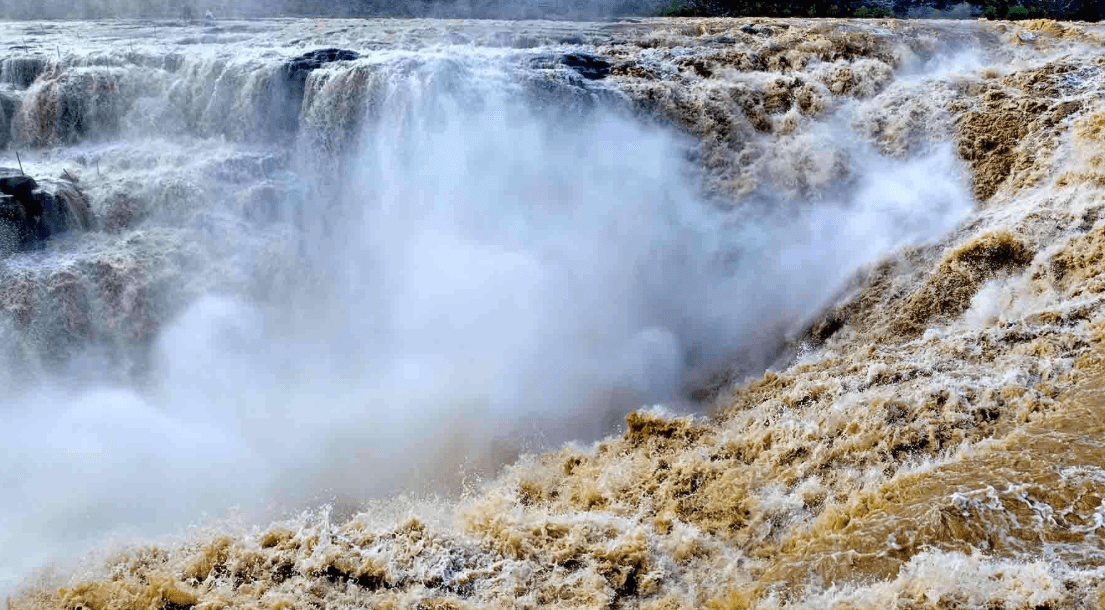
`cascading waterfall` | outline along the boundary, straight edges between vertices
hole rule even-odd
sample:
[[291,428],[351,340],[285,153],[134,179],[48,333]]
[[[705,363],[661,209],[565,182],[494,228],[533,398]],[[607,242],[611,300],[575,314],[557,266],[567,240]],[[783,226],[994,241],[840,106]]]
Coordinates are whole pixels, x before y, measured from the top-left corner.
[[[181,607],[254,604],[455,607],[805,607],[982,604],[1076,607],[1103,585],[1097,562],[1103,484],[1095,469],[1101,448],[1074,423],[1096,421],[1100,223],[1102,35],[1090,27],[899,21],[697,20],[584,23],[406,20],[265,20],[202,26],[156,22],[0,24],[0,41],[27,41],[0,65],[0,173],[7,181],[0,223],[12,233],[0,264],[0,433],[11,457],[0,464],[0,585],[13,607]],[[7,159],[18,153],[32,186]],[[937,567],[955,564],[959,575],[939,578]]]

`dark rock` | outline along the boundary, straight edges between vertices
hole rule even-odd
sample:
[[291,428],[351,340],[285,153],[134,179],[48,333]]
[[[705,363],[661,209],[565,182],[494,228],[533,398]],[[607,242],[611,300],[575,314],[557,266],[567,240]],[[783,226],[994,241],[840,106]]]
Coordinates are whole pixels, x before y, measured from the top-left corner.
[[38,188],[37,182],[32,178],[28,176],[9,176],[5,177],[0,177],[0,193],[12,196],[21,201],[23,201],[30,196],[33,191]]
[[90,230],[94,220],[86,195],[76,189],[51,182],[49,189],[43,188],[30,176],[0,176],[0,221],[0,252],[7,253],[32,249],[51,237],[73,230]]
[[[1105,2],[1098,0],[969,0],[965,2],[960,0],[845,0],[841,2],[810,3],[806,0],[779,0],[757,3],[729,0],[689,0],[689,14],[704,17],[775,17],[798,16],[823,17],[897,17],[947,19],[972,19],[982,16],[995,19],[1047,18],[1098,21],[1105,18]],[[771,28],[749,24],[740,28],[744,33],[757,36],[773,36]],[[776,28],[787,25],[775,23]]]
[[582,76],[590,80],[596,80],[604,78],[610,74],[612,65],[611,63],[591,55],[580,53],[573,53],[562,56],[561,63],[577,72]]
[[568,123],[579,121],[598,108],[614,109],[618,111],[626,108],[624,99],[616,93],[600,88],[587,88],[579,83],[535,76],[522,81],[524,102],[536,112],[553,120]]
[[741,27],[741,31],[746,34],[754,36],[760,36],[769,37],[774,36],[780,31],[771,25],[761,24],[747,24]]
[[362,57],[357,53],[352,51],[334,48],[329,48],[312,51],[291,60],[283,69],[285,76],[288,80],[297,80],[301,82],[305,81],[308,73],[330,63],[341,61],[352,61]]
[[305,93],[306,82],[310,73],[329,63],[340,61],[352,61],[361,57],[358,53],[342,49],[330,48],[312,51],[289,60],[268,84],[266,94],[262,99],[262,112],[259,116],[265,116],[268,135],[294,134],[298,130],[299,117]]
[[43,57],[14,57],[0,61],[0,82],[12,85],[19,89],[25,89],[35,82],[40,75],[44,72],[47,66],[47,62]]
[[24,197],[16,196],[15,199],[21,203],[28,218],[29,219],[41,219],[45,207],[52,208],[52,203],[48,198],[48,194],[40,192],[33,192]]
[[0,221],[17,222],[22,223],[25,219],[25,214],[22,205],[12,196],[0,196]]
[[27,98],[23,110],[28,113],[23,136],[32,144],[39,147],[74,143],[85,137],[96,134],[113,134],[119,129],[121,121],[134,99],[125,87],[120,87],[116,81],[118,76],[106,71],[84,71],[72,70],[59,77],[59,84],[44,89]]
[[41,210],[41,219],[39,223],[41,240],[73,230],[87,230],[91,228],[92,218],[90,207],[85,196],[77,190],[66,188],[58,188],[53,194],[43,191],[35,193],[35,199]]
[[26,245],[31,240],[25,211],[22,205],[13,196],[0,196],[0,255],[24,249]]
[[601,58],[585,53],[567,53],[565,54],[542,54],[531,57],[528,61],[529,65],[538,69],[549,69],[568,68],[586,80],[599,80],[611,74],[613,68],[613,64]]

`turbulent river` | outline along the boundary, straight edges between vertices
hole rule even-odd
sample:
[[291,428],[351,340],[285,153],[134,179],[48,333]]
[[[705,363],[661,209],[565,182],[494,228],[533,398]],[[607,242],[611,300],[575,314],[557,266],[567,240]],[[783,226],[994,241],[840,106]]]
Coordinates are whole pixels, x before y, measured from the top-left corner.
[[875,20],[647,19],[604,23],[279,19],[200,23],[122,21],[0,23],[0,361],[0,590],[10,610],[293,608],[1100,608],[1105,598],[1105,29],[1082,24]]

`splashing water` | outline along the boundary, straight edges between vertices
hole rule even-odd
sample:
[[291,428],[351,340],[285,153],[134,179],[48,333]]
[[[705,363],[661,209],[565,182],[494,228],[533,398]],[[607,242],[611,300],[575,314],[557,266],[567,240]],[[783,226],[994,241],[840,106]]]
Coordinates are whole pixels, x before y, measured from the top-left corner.
[[[0,260],[3,440],[0,586],[15,593],[11,606],[155,607],[251,603],[434,606],[814,606],[1008,602],[1058,606],[1097,593],[1101,493],[1097,444],[1065,422],[1099,420],[1085,389],[1099,364],[1096,272],[1101,58],[1093,30],[1040,22],[1017,26],[956,22],[650,21],[615,23],[318,20],[221,22],[216,26],[57,23],[36,29],[27,52],[0,62],[3,140],[46,188],[79,189],[90,200],[97,223]],[[963,566],[960,579],[941,580],[934,570],[947,562]],[[25,26],[0,23],[0,40],[19,40]]]

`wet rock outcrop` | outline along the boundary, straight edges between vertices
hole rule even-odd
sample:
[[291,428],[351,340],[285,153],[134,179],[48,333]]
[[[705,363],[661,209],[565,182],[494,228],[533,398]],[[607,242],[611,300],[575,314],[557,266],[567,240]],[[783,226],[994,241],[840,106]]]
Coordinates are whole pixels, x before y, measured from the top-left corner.
[[40,75],[26,91],[22,92],[22,99],[13,121],[15,139],[37,147],[44,147],[71,144],[87,138],[109,136],[118,132],[123,125],[123,120],[139,96],[141,79],[134,73],[109,67],[97,66],[93,67],[61,66],[51,63],[51,68]]
[[600,80],[611,74],[612,67],[611,63],[599,57],[585,53],[567,53],[562,55],[548,56],[540,56],[534,59],[533,66],[539,68],[554,68],[558,66],[563,66],[572,70],[587,80]]
[[675,16],[740,17],[783,17],[800,16],[823,17],[890,17],[968,19],[984,16],[993,19],[1020,19],[1045,17],[1055,19],[1095,21],[1105,18],[1105,5],[1096,0],[1013,0],[1000,2],[981,0],[847,0],[836,2],[825,2],[810,0],[783,0],[767,3],[750,0],[696,0],[665,5],[658,10],[661,14]]
[[328,64],[343,61],[352,61],[360,58],[359,54],[352,51],[334,48],[327,48],[309,52],[294,58],[284,64],[271,80],[263,102],[268,108],[268,123],[270,135],[293,134],[297,131],[301,111],[306,91],[306,85],[310,73]]
[[83,193],[71,187],[50,183],[41,184],[31,177],[20,175],[0,174],[0,255],[33,249],[51,237],[73,230],[88,230],[94,221],[87,199]]
[[46,70],[47,62],[43,57],[28,56],[11,57],[0,60],[0,84],[10,85],[18,89],[26,89]]

